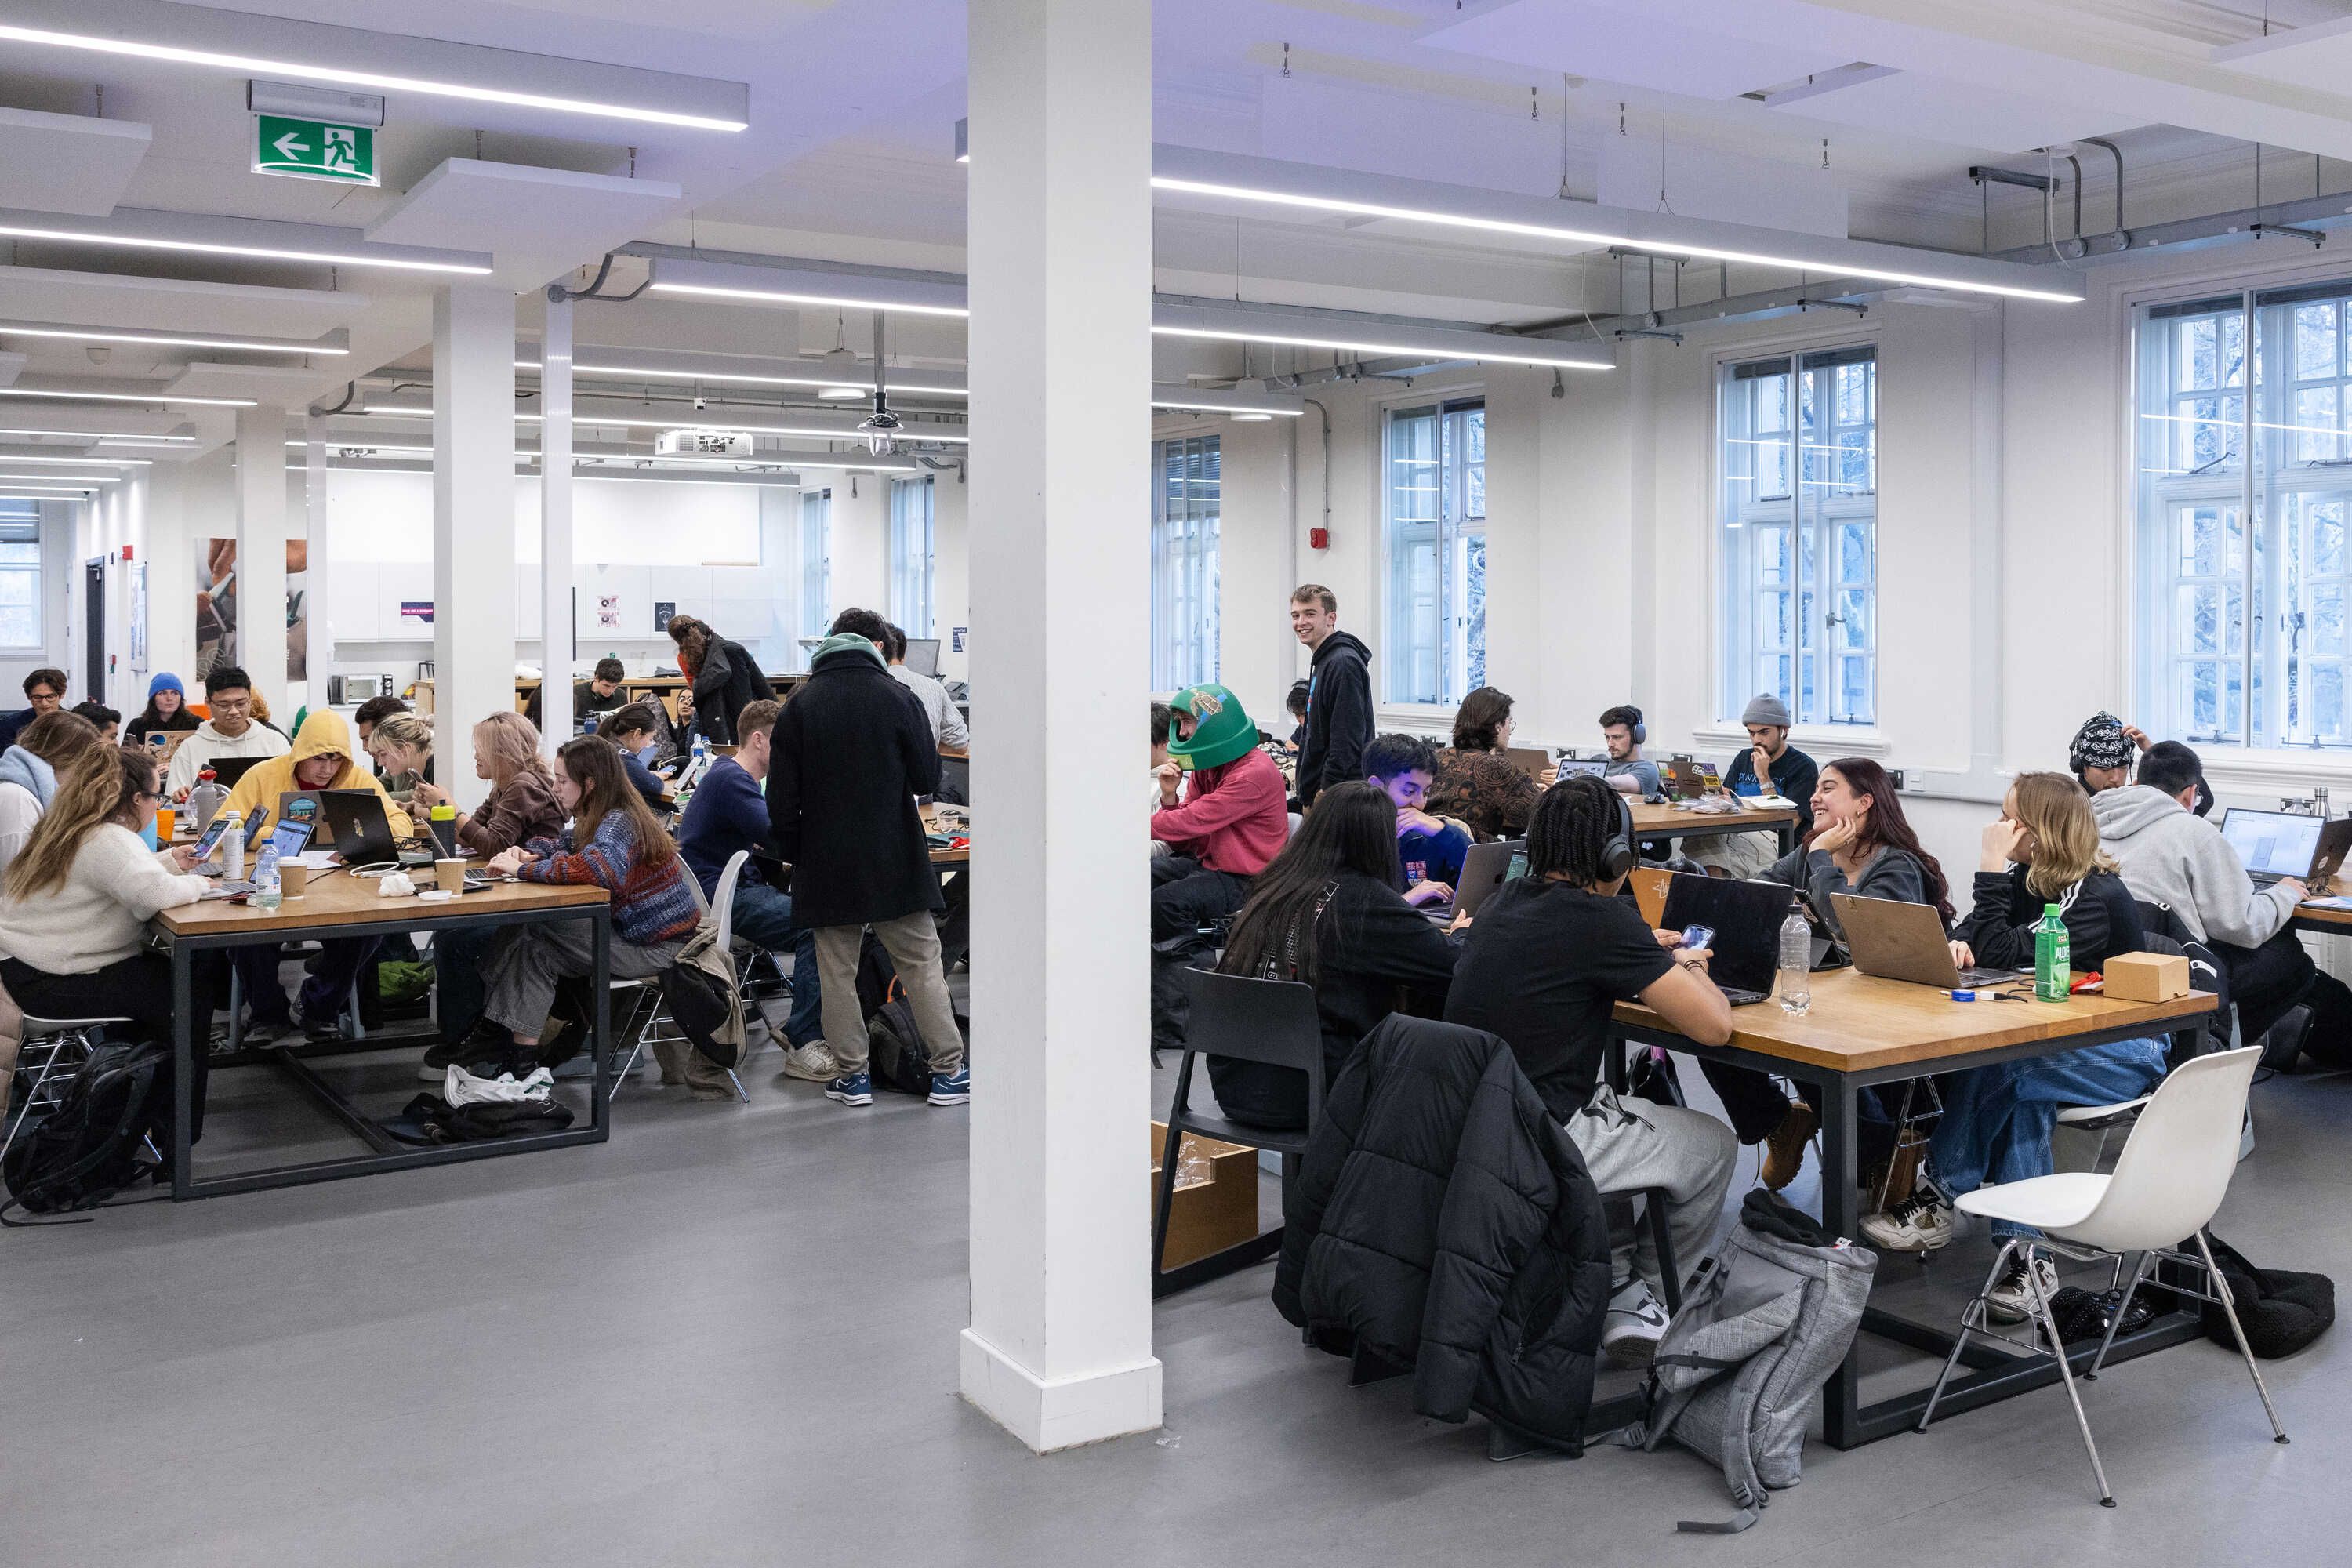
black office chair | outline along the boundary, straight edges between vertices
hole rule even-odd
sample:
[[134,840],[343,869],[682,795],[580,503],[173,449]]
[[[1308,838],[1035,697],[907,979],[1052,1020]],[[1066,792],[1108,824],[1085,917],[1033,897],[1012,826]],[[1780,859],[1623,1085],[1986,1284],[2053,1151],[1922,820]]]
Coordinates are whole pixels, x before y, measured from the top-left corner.
[[[1286,1206],[1291,1180],[1320,1114],[1325,1089],[1320,1026],[1313,990],[1307,984],[1187,970],[1191,1023],[1180,1064],[1155,1201],[1151,1258],[1155,1300],[1270,1258],[1281,1249],[1282,1226],[1171,1269],[1161,1268],[1183,1134],[1191,1132],[1240,1145],[1274,1151],[1282,1155]],[[1308,1127],[1278,1131],[1192,1112],[1189,1105],[1195,1059],[1204,1054],[1303,1071],[1307,1086]]]

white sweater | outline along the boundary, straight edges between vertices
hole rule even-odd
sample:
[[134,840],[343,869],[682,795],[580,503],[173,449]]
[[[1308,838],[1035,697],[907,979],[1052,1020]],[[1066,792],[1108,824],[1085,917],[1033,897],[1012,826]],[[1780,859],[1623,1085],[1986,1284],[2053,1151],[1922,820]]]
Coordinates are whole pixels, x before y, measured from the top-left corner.
[[0,781],[0,874],[4,874],[7,865],[24,847],[42,814],[42,807],[37,797],[19,783]]
[[170,851],[150,852],[140,836],[111,822],[98,828],[84,842],[63,886],[25,900],[0,896],[0,952],[49,975],[89,973],[133,956],[139,951],[146,922],[160,910],[197,902],[209,885],[205,879],[168,869]]
[[207,720],[188,735],[174,752],[166,775],[165,791],[176,798],[196,784],[200,771],[220,759],[249,757],[265,758],[285,754],[291,747],[287,736],[257,721],[250,721],[245,732],[233,739],[220,734]]

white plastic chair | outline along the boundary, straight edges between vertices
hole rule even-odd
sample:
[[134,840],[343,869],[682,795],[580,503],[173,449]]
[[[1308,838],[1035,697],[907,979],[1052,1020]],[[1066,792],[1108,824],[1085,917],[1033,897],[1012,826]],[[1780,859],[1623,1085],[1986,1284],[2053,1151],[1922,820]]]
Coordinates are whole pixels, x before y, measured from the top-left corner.
[[[2211,1292],[2193,1292],[2221,1306],[2279,1444],[2288,1441],[2239,1321],[2227,1282],[2214,1263],[2205,1230],[2226,1194],[2236,1163],[2249,1089],[2261,1054],[2256,1047],[2195,1058],[2169,1073],[2141,1110],[2112,1174],[2072,1171],[1985,1188],[1958,1197],[1960,1211],[2039,1229],[2042,1236],[2010,1237],[2001,1247],[1981,1292],[1963,1310],[1959,1333],[1917,1426],[1924,1432],[1973,1331],[2014,1343],[1985,1326],[1984,1302],[2013,1256],[2022,1257],[2038,1326],[2054,1354],[2099,1487],[2101,1506],[2116,1506],[2035,1263],[2046,1252],[2082,1261],[2140,1255],[2086,1375],[2095,1378],[2136,1290],[2161,1261],[2202,1268]],[[2175,1244],[2184,1236],[2194,1237],[2196,1255],[2179,1252]]]
[[[73,1069],[91,1056],[93,1033],[101,1027],[132,1022],[128,1016],[116,1016],[73,1018],[43,1018],[27,1014],[22,1018],[19,1054],[14,1073],[26,1084],[23,1104],[0,1143],[2,1156],[36,1110],[54,1108],[60,1099],[62,1086]],[[5,1110],[7,1084],[0,1081],[0,1111]],[[37,1070],[34,1058],[40,1056]]]
[[[634,1020],[642,1013],[642,1021],[627,1057],[614,1077],[615,1088],[634,1071],[645,1047],[657,1039],[669,1037],[657,1033],[670,1022],[656,978],[613,980],[611,991],[635,993],[625,1017]],[[698,879],[689,869],[685,874],[689,891],[705,920],[715,924],[720,948],[733,963],[731,919],[735,891],[750,851],[739,850],[723,868],[714,900],[705,900]],[[735,1070],[726,1069],[741,1102],[748,1104],[748,1091]]]

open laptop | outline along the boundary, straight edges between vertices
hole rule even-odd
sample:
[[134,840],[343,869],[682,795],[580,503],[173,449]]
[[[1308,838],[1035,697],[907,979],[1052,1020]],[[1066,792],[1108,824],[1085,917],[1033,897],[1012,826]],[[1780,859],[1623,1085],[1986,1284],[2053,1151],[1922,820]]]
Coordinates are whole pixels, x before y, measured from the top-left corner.
[[[211,855],[224,835],[225,816],[217,817],[194,847],[201,858],[193,874],[221,879],[225,874],[224,863]],[[306,850],[313,826],[304,819],[280,825],[270,836],[270,844],[277,848],[280,860]],[[269,819],[266,809],[257,807],[245,827],[246,862],[248,868],[256,863],[262,833]]]
[[915,673],[934,679],[938,677],[940,643],[939,638],[909,638],[907,643],[904,662],[907,668]]
[[1548,749],[1513,746],[1506,749],[1505,756],[1513,765],[1531,778],[1539,778],[1542,773],[1554,765]]
[[1687,758],[1677,758],[1658,764],[1662,791],[1669,799],[1696,799],[1706,793],[1706,785],[1702,765]]
[[2023,977],[2023,971],[1985,967],[1960,968],[1954,963],[1941,921],[1933,906],[1832,893],[1831,900],[1855,968],[1864,974],[1906,981],[1948,990],[2012,984]]
[[2222,835],[2238,855],[2257,887],[2268,887],[2289,876],[2316,887],[2334,875],[2352,847],[2352,818],[2329,819],[2291,813],[2251,810],[2228,808],[2221,825]]
[[381,797],[370,789],[331,789],[319,794],[322,817],[331,834],[332,847],[347,864],[357,865],[394,862],[403,868],[429,866],[435,857],[427,850],[402,850],[394,838]]
[[1558,760],[1559,778],[1562,781],[1578,774],[1589,774],[1595,777],[1603,776],[1607,763],[1605,758],[1580,757],[1563,753]]
[[[256,885],[249,878],[231,879],[225,876],[223,868],[217,861],[208,861],[196,867],[195,874],[215,879],[215,885],[205,890],[202,898],[214,900],[236,898],[254,891]],[[280,862],[304,852],[311,837],[312,824],[306,820],[280,824],[270,835],[269,845],[277,849]],[[257,862],[250,835],[247,848],[247,867],[248,874]]]
[[232,790],[252,768],[265,759],[257,756],[216,758],[208,763],[215,774],[215,782]]
[[1472,845],[1465,854],[1453,910],[1475,915],[1486,900],[1506,881],[1524,873],[1526,865],[1526,840],[1500,840]]
[[1714,930],[1708,974],[1735,1006],[1768,1001],[1775,983],[1779,931],[1790,904],[1790,889],[1782,884],[1711,877],[1704,874],[1677,873],[1669,879],[1660,929],[1683,930],[1701,925]]

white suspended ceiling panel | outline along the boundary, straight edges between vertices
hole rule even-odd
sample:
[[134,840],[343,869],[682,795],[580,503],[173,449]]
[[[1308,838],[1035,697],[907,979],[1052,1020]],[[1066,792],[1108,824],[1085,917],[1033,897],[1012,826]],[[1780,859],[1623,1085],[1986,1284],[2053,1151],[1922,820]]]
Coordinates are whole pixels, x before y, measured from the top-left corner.
[[2352,17],[2344,17],[2216,47],[2210,57],[2212,63],[2234,73],[2342,96],[2352,85]]
[[13,384],[26,365],[27,357],[25,353],[16,352],[0,353],[0,386]]
[[1792,118],[1900,135],[2003,155],[2118,130],[2116,115],[2075,100],[2043,99],[1964,85],[1912,71],[1894,71],[1771,106]]
[[272,364],[235,364],[199,361],[188,363],[164,387],[172,395],[247,398],[264,405],[285,406],[308,400],[320,381],[320,367],[292,363]]
[[55,213],[91,216],[110,213],[122,198],[152,143],[152,128],[142,123],[0,108],[0,206],[32,208]]
[[1848,236],[1849,201],[1832,173],[1815,162],[1802,164],[1682,143],[1661,149],[1654,140],[1606,136],[1601,142],[1597,168],[1597,196],[1600,204],[1636,210],[1657,210],[1663,192],[1666,206],[1676,214],[1843,238]]
[[320,336],[363,319],[374,302],[366,292],[247,285],[17,266],[0,268],[0,316],[9,321],[68,322],[216,335],[224,332],[264,336]]
[[681,201],[682,189],[674,184],[467,159],[448,159],[424,178],[365,228],[366,238],[376,242],[490,252],[564,250],[576,244],[592,244],[614,232],[635,233],[657,223]]
[[1507,4],[1423,36],[1424,45],[1553,72],[1562,72],[1703,99],[1726,100],[1845,65],[1852,56],[1793,42],[1762,42],[1651,14],[1645,8],[1596,4],[1582,0],[1511,0]]

